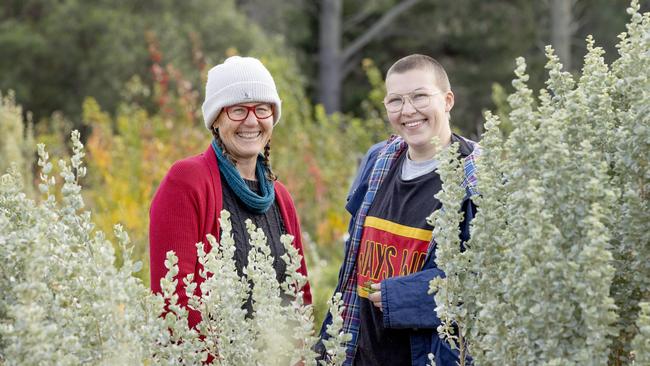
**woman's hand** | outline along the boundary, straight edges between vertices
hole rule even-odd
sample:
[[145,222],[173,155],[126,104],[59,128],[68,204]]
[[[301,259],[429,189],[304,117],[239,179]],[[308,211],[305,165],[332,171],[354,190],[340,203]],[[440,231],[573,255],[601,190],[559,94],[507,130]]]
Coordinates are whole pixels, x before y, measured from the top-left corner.
[[371,285],[371,289],[374,291],[370,294],[369,294],[368,298],[373,304],[375,306],[381,311],[383,312],[382,306],[381,293],[381,283],[375,283]]

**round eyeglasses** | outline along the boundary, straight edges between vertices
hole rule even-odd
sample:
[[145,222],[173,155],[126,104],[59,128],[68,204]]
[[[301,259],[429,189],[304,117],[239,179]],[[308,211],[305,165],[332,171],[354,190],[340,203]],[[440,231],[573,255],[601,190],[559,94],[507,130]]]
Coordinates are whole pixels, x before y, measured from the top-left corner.
[[415,109],[422,109],[428,107],[431,101],[431,97],[438,94],[441,94],[442,92],[429,93],[419,92],[413,92],[406,94],[391,94],[387,96],[384,100],[384,104],[388,112],[401,112],[405,103],[407,99]]
[[272,105],[265,103],[250,106],[240,105],[229,106],[224,108],[229,118],[234,121],[244,121],[248,116],[251,111],[259,119],[265,119],[271,117],[273,114],[273,109]]

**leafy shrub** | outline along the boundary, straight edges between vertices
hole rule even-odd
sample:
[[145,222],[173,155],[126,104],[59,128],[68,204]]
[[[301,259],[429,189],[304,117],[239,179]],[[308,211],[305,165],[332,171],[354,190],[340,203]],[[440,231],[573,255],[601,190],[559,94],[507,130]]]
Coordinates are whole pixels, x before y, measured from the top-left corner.
[[[647,360],[647,313],[639,314],[639,301],[650,301],[650,266],[647,259],[650,255],[649,211],[650,103],[650,14],[640,14],[638,1],[634,0],[628,11],[632,17],[618,47],[620,56],[610,67],[605,64],[602,51],[589,37],[582,75],[576,80],[562,69],[551,48],[547,48],[549,77],[546,88],[535,98],[528,86],[524,59],[517,60],[515,91],[508,99],[512,110],[509,115],[513,131],[504,139],[499,127],[499,118],[487,113],[486,132],[481,142],[482,155],[477,164],[481,196],[475,198],[480,210],[473,223],[468,250],[460,252],[457,230],[460,217],[453,209],[436,212],[432,218],[438,228],[434,234],[438,244],[436,251],[438,262],[449,277],[433,281],[430,288],[436,293],[437,311],[444,323],[439,329],[441,335],[472,355],[477,365],[515,364],[522,365],[618,365],[631,363],[632,345],[638,346],[637,360]],[[452,163],[440,168],[445,185],[439,197],[445,207],[455,207],[466,192],[459,188],[460,168]]]
[[31,167],[34,154],[34,137],[33,124],[29,116],[27,121],[23,121],[23,111],[20,105],[16,104],[14,92],[10,91],[5,95],[0,94],[0,172],[6,171],[9,167],[11,163],[15,163],[22,172],[26,189],[31,190],[32,180],[33,176]]
[[646,302],[647,303],[639,303],[641,310],[639,314],[637,325],[639,330],[632,343],[635,356],[635,362],[641,365],[650,364],[650,304]]
[[[61,188],[62,202],[57,204],[54,195],[55,178],[49,175],[53,167],[43,146],[39,145],[39,164],[42,169],[40,190],[45,196],[43,201],[37,204],[22,192],[21,178],[14,169],[0,178],[0,260],[2,264],[0,282],[3,298],[0,307],[0,350],[6,364],[49,364],[76,365],[84,363],[101,364],[133,364],[152,354],[153,338],[162,329],[155,321],[160,309],[147,289],[131,275],[140,266],[126,257],[121,268],[115,268],[113,247],[101,232],[94,232],[89,212],[84,211],[78,181],[86,173],[81,161],[83,154],[77,134],[73,136],[75,154],[70,163],[59,162],[63,183]],[[115,229],[121,245],[126,246],[129,239],[119,226]]]

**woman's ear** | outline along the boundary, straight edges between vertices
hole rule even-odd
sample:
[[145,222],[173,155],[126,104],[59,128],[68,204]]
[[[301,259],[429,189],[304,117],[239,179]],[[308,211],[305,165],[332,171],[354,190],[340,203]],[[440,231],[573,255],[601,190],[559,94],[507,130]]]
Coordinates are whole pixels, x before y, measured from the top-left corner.
[[450,89],[450,91],[446,92],[445,97],[445,112],[450,112],[452,109],[454,105],[455,98],[453,93]]
[[212,130],[216,132],[218,129],[220,125],[221,121],[223,117],[221,116],[224,114],[225,110],[223,109],[221,109],[217,115],[212,123],[211,128],[212,126]]

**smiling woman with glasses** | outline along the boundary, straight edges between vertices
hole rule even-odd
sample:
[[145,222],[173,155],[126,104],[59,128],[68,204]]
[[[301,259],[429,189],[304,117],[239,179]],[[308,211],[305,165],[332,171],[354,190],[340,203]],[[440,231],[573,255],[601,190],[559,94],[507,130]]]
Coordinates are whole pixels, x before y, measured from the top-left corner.
[[[294,238],[293,244],[303,256],[299,221],[291,196],[272,171],[269,159],[272,133],[281,116],[281,102],[272,76],[260,61],[254,58],[234,56],[209,70],[204,103],[202,107],[205,126],[213,135],[211,146],[201,154],[178,161],[172,166],[155,194],[150,211],[150,235],[151,287],[154,292],[161,292],[160,281],[167,271],[164,265],[167,252],[173,250],[178,257],[179,279],[191,274],[198,283],[196,290],[199,296],[202,269],[197,260],[196,243],[202,241],[209,251],[210,246],[206,238],[207,233],[220,238],[220,214],[223,208],[230,212],[233,238],[236,246],[235,264],[240,277],[247,265],[250,246],[245,220],[249,219],[266,234],[270,252],[274,259],[275,274],[278,281],[285,280],[286,265],[280,258],[287,252],[280,240],[282,234],[291,234]],[[187,306],[188,299],[182,281],[178,281],[177,295],[182,306]],[[189,323],[193,328],[200,320],[200,314],[190,308]],[[309,283],[303,288],[305,304],[312,303]],[[303,258],[299,272],[306,276],[306,266]],[[245,307],[251,314],[252,306],[250,298]]]

